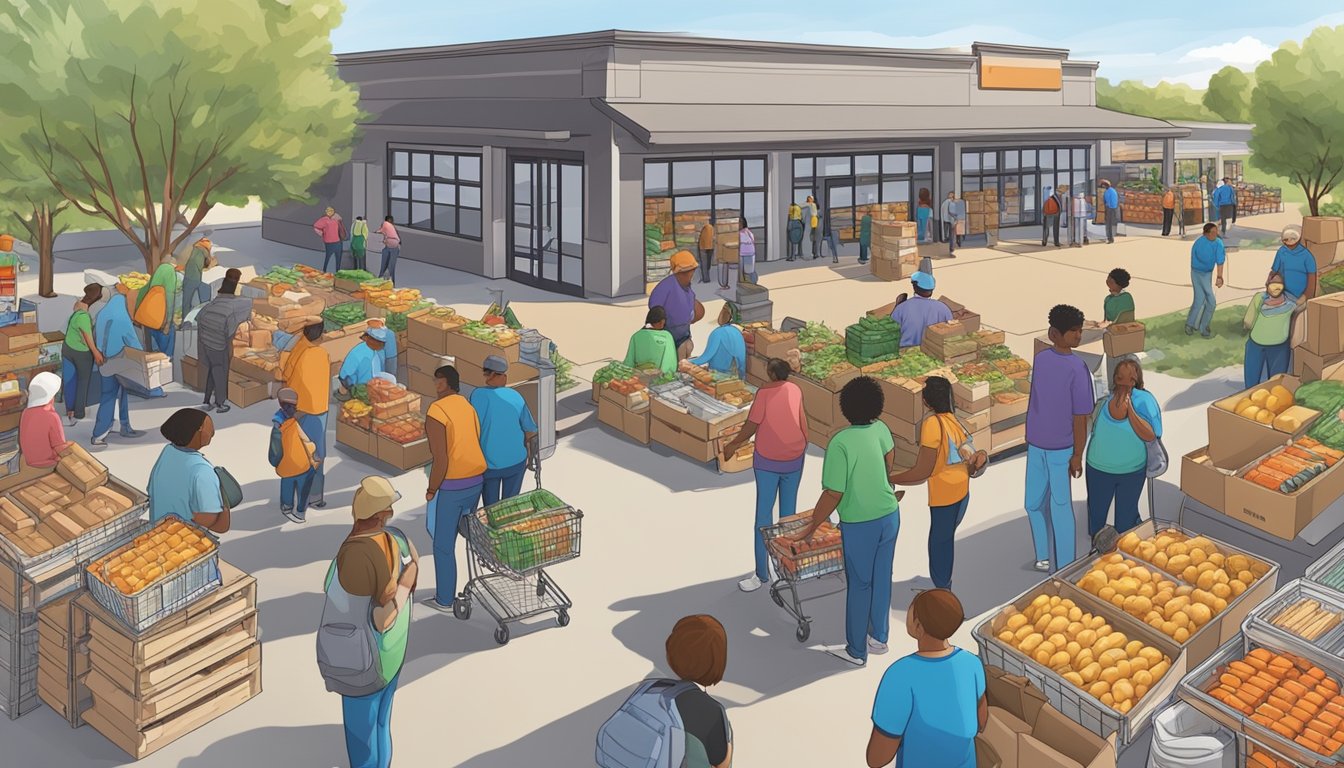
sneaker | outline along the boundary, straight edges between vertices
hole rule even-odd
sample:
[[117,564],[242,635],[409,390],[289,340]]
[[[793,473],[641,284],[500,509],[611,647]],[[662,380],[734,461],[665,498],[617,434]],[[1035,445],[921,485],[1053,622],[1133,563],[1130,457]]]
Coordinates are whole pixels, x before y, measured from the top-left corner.
[[201,405],[196,407],[200,410],[207,411],[207,412],[212,410],[216,407],[207,401]]
[[1050,560],[1039,560],[1034,563],[1034,569],[1043,572],[1050,572]]
[[137,430],[130,428],[123,428],[119,433],[122,438],[133,439],[141,437],[147,434],[143,431]]
[[1195,330],[1193,327],[1187,325],[1185,328],[1185,335],[1189,336],[1193,335]]
[[231,406],[225,404],[219,406],[215,409],[215,413],[220,414],[228,413],[231,409]]
[[887,644],[878,641],[870,636],[867,639],[867,648],[870,655],[882,655],[888,653],[888,648]]
[[306,523],[306,517],[296,512],[292,509],[286,509],[282,508],[282,514],[292,522],[298,524],[302,524]]
[[739,589],[744,592],[754,592],[765,584],[757,575],[753,574],[748,577],[743,579],[738,582]]
[[443,604],[438,601],[436,596],[432,596],[425,600],[424,600],[422,604],[431,609],[443,613],[453,613],[453,603]]
[[309,503],[310,507],[321,509],[326,508],[327,504],[323,498]]
[[294,507],[291,505],[282,505],[280,508],[282,513],[287,513],[293,510]]
[[106,439],[107,435],[106,433],[100,436],[93,436],[90,441],[91,445],[98,447],[107,447],[108,444]]
[[1201,333],[1202,338],[1208,339],[1211,338],[1212,334],[1211,332],[1207,331]]
[[67,415],[66,420],[66,426],[73,427],[77,425],[77,419],[72,415]]
[[850,655],[845,646],[840,646],[828,647],[824,649],[827,654],[848,664],[853,667],[864,667],[866,664],[866,659],[857,658]]

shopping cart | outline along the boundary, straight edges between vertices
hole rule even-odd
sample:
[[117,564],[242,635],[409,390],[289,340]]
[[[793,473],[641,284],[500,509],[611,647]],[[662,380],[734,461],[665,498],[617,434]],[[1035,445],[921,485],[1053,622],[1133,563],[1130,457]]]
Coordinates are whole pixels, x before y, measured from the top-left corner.
[[[778,523],[760,529],[776,578],[770,586],[770,598],[797,621],[796,639],[800,642],[806,642],[810,636],[811,617],[803,613],[803,603],[841,593],[845,588],[842,546],[837,539],[835,543],[799,553],[791,552],[787,545],[774,542],[778,536],[799,532],[807,526],[813,514],[808,511],[800,514],[780,519]],[[803,597],[799,594],[798,585],[805,581],[827,578],[839,583],[836,588]],[[788,601],[783,597],[787,591]]]
[[568,625],[572,601],[544,569],[579,557],[582,514],[542,488],[540,460],[534,450],[528,466],[536,478],[536,490],[481,509],[462,519],[462,535],[467,539],[469,580],[454,602],[454,615],[463,621],[470,618],[474,601],[478,601],[499,625],[493,637],[501,645],[508,644],[511,624],[554,611],[559,627]]

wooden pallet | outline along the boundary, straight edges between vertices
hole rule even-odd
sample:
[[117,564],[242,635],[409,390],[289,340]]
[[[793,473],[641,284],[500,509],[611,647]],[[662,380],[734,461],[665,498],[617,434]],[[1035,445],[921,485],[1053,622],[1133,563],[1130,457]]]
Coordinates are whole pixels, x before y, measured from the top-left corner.
[[81,644],[81,639],[88,631],[81,612],[77,617],[72,603],[79,593],[72,593],[40,608],[38,616],[38,693],[40,699],[74,726],[78,724],[78,712],[80,708],[76,679],[88,672],[88,652]]

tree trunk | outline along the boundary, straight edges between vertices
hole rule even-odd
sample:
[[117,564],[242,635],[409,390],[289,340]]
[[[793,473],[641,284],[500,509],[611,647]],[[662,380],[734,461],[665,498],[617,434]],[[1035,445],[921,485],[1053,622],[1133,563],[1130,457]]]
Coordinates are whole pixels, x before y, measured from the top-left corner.
[[1319,207],[1320,201],[1323,196],[1322,194],[1312,195],[1310,191],[1307,191],[1307,196],[1310,215],[1314,217],[1319,215]]
[[44,204],[35,213],[37,236],[34,246],[37,251],[39,260],[39,281],[38,294],[44,298],[54,298],[57,294],[54,289],[54,248],[55,232],[54,227],[56,212],[48,205]]

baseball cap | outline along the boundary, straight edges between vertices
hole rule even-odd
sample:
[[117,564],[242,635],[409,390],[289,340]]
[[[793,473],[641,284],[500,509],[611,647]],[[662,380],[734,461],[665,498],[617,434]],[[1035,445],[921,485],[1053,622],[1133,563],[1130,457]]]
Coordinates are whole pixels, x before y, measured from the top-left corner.
[[297,404],[298,398],[298,393],[294,389],[286,387],[279,390],[277,394],[277,400],[283,404]]
[[684,250],[674,253],[670,260],[670,265],[673,273],[678,273],[696,270],[698,267],[698,262],[695,256],[688,251]]
[[394,489],[391,483],[387,478],[379,476],[370,476],[363,479],[355,493],[352,506],[353,517],[357,520],[363,520],[368,519],[390,508],[395,503],[401,499],[401,495]]
[[932,275],[922,271],[918,271],[913,274],[911,279],[915,286],[921,290],[934,290],[935,286],[935,280]]
[[379,342],[386,343],[389,337],[389,333],[387,329],[383,327],[370,327],[366,329],[365,334],[371,338]]
[[489,355],[484,360],[482,366],[484,371],[498,373],[507,373],[509,365],[505,359],[497,355]]

